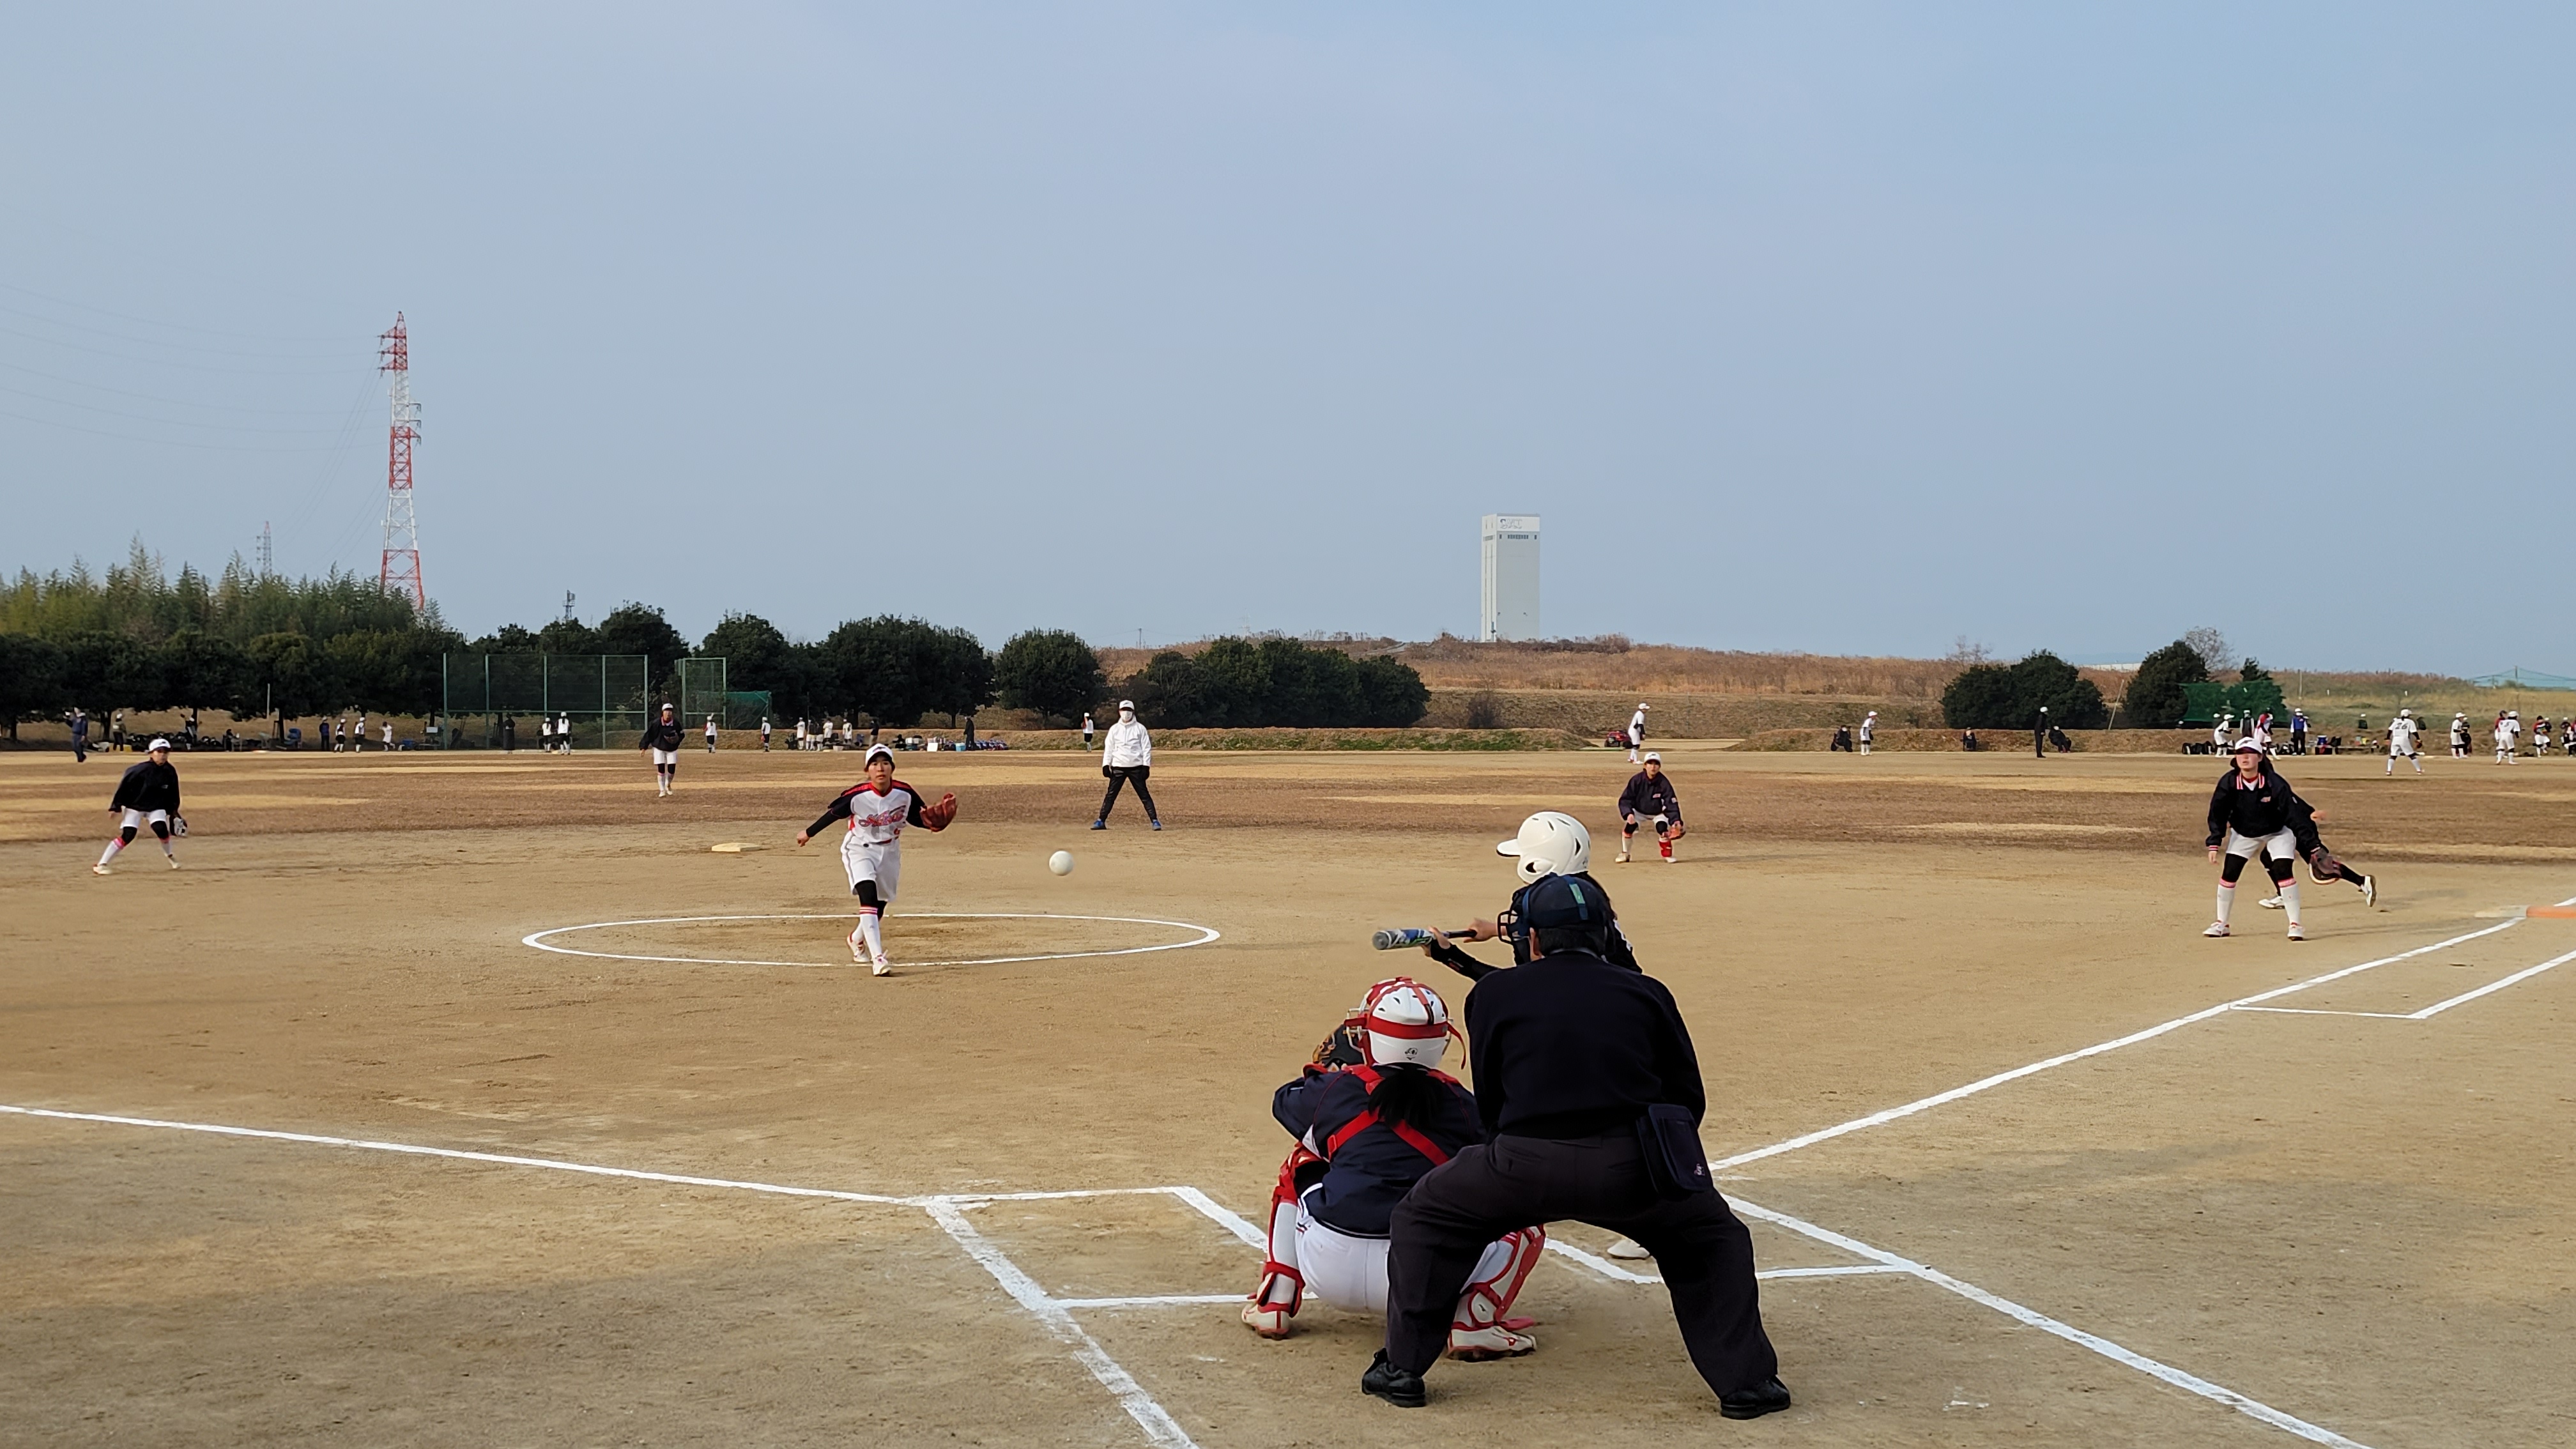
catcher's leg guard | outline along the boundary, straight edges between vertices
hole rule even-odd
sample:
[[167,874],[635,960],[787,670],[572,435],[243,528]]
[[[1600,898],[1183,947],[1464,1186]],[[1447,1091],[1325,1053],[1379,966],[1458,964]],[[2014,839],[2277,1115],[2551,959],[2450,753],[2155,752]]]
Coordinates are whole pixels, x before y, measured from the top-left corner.
[[1296,1263],[1296,1227],[1299,1204],[1299,1172],[1326,1161],[1300,1145],[1283,1162],[1270,1207],[1267,1245],[1260,1283],[1242,1311],[1244,1322],[1263,1338],[1283,1339],[1291,1335],[1290,1321],[1302,1305],[1305,1278]]
[[1534,1337],[1516,1331],[1514,1326],[1527,1327],[1527,1321],[1507,1318],[1508,1311],[1543,1252],[1545,1241],[1544,1227],[1534,1226],[1506,1234],[1486,1250],[1458,1303],[1450,1335],[1448,1356],[1467,1362],[1528,1354],[1538,1346]]

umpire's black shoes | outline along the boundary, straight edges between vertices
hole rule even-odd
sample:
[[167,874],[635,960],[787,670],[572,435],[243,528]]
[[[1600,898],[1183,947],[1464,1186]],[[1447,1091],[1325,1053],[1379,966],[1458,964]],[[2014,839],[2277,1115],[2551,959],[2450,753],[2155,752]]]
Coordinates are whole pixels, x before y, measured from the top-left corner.
[[1782,1382],[1775,1376],[1755,1386],[1739,1390],[1720,1396],[1721,1416],[1731,1419],[1751,1419],[1789,1408],[1792,1402],[1790,1393]]
[[[1382,1398],[1399,1407],[1411,1408],[1426,1406],[1427,1394],[1422,1376],[1390,1363],[1386,1350],[1380,1349],[1362,1377],[1361,1384],[1364,1393]],[[1786,1390],[1781,1390],[1782,1404],[1786,1403]]]

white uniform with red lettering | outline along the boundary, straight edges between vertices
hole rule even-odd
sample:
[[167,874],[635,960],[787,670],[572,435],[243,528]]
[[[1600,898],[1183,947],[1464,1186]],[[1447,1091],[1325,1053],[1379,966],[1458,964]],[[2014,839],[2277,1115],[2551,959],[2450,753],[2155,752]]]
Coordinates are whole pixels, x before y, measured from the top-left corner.
[[880,902],[891,902],[897,891],[901,866],[900,837],[909,816],[918,808],[918,796],[907,784],[895,779],[882,796],[863,784],[849,793],[849,825],[840,851],[853,893],[862,881],[875,881]]

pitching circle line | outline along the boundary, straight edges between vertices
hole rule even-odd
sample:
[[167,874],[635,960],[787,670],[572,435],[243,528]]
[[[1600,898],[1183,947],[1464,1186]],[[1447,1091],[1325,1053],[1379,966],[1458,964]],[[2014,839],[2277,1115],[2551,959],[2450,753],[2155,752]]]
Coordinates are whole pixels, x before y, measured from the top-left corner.
[[[577,932],[629,926],[767,920],[839,920],[856,918],[833,913],[791,913],[783,914],[717,915],[606,921],[536,931],[522,938],[522,944],[541,951],[592,958],[660,963],[786,967],[828,967],[837,963],[662,956],[590,951],[551,943],[544,938]],[[1199,932],[1195,939],[1119,949],[902,963],[919,967],[1018,963],[1117,956],[1184,949],[1220,940],[1221,931],[1195,923],[1148,918],[1131,918],[1049,913],[992,912],[988,913],[907,912],[905,919],[1039,919],[1154,925]]]

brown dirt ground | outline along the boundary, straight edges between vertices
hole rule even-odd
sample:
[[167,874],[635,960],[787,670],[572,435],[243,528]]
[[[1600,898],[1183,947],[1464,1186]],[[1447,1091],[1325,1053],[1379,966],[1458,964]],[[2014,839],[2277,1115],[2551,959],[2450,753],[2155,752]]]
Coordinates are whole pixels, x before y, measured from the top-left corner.
[[[1508,887],[1489,846],[1531,808],[1573,807],[1606,836],[1624,764],[1614,754],[1177,756],[1154,781],[1171,830],[1086,832],[1098,778],[1062,754],[907,758],[905,775],[966,802],[958,830],[912,843],[891,936],[900,961],[1172,939],[1145,927],[931,918],[931,912],[1053,912],[1205,922],[1225,939],[1189,951],[861,975],[844,966],[700,966],[550,955],[519,944],[532,930],[652,916],[834,914],[846,902],[829,848],[789,845],[851,768],[847,756],[684,756],[679,797],[658,803],[633,756],[185,758],[193,827],[175,874],[144,843],[110,879],[89,876],[117,760],[0,756],[0,1102],[888,1194],[1188,1185],[1256,1214],[1284,1145],[1266,1097],[1367,982],[1407,962],[1365,948],[1370,928],[1489,915]],[[921,1210],[9,1114],[0,1132],[0,1443],[1145,1443],[1116,1401]],[[1928,1265],[2369,1445],[2562,1445],[2576,1438],[2565,1346],[2576,1339],[2576,965],[2421,1021],[2240,1012],[1738,1170],[1729,1191]],[[2387,782],[2372,760],[2290,762],[2341,850],[2387,876],[2382,904],[2311,886],[2313,941],[2292,947],[2249,901],[2243,937],[2202,941],[2212,876],[2197,850],[2209,762],[2137,756],[1750,756],[1669,748],[1695,826],[1679,864],[1600,868],[1700,1040],[1713,1156],[1759,1147],[2301,978],[2500,924],[2483,910],[2576,896],[2576,763],[2454,764]],[[1772,1280],[1763,1302],[1799,1407],[1753,1426],[1725,1425],[1690,1372],[1659,1297],[1551,1257],[1522,1298],[1544,1347],[1528,1360],[1436,1370],[1432,1409],[1405,1414],[1356,1395],[1374,1325],[1318,1306],[1286,1344],[1254,1341],[1226,1305],[1084,1310],[1079,1322],[1199,1444],[1662,1443],[1677,1434],[1781,1444],[2292,1444],[2288,1435],[1909,1277]],[[1227,1293],[1250,1287],[1252,1255],[1178,1202],[1157,1196],[994,1203],[969,1215],[1010,1258],[1058,1296]],[[2311,1009],[2403,1013],[2576,949],[2576,921],[2537,919],[2290,999]],[[601,931],[566,942],[640,953],[831,962],[842,924],[788,920]],[[1757,1223],[1765,1267],[1848,1263],[1839,1250]]]

